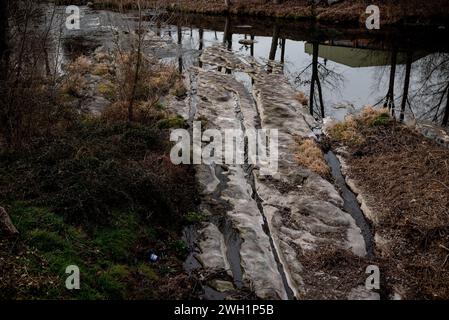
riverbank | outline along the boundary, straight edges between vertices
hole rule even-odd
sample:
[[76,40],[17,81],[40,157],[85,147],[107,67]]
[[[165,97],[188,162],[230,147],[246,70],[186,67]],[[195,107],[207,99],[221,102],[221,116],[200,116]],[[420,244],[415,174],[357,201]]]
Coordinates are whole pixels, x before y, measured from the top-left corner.
[[[227,14],[296,19],[315,19],[324,24],[355,25],[365,25],[365,21],[368,16],[365,12],[367,5],[365,1],[357,0],[345,0],[331,5],[319,4],[313,9],[307,0],[286,0],[279,4],[273,4],[272,1],[254,0],[247,1],[243,0],[232,0],[230,7],[226,6],[224,1],[220,0],[203,1],[199,0],[149,0],[142,2],[144,6],[171,11],[219,15]],[[381,25],[403,24],[436,25],[444,23],[449,15],[449,6],[447,1],[441,0],[424,2],[416,0],[415,1],[375,1],[369,4],[379,5],[381,15]],[[121,5],[130,8],[135,6],[135,1],[93,0],[93,5],[97,8],[109,8]]]
[[387,112],[367,109],[359,117],[351,117],[344,122],[333,126],[329,130],[330,136],[345,149],[338,149],[344,162],[348,185],[359,195],[364,213],[371,222],[375,230],[376,254],[382,261],[381,272],[384,272],[386,284],[403,299],[445,299],[449,297],[448,284],[449,224],[448,208],[449,204],[449,150],[408,127],[398,123],[389,117]]

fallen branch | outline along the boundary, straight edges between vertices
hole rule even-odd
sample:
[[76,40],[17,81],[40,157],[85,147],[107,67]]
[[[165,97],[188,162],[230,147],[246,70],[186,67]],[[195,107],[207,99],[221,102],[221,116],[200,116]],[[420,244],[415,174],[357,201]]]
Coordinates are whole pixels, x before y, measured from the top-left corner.
[[11,235],[16,235],[19,233],[18,231],[13,224],[8,214],[4,208],[2,207],[0,207],[0,229],[4,231],[8,235],[13,236]]

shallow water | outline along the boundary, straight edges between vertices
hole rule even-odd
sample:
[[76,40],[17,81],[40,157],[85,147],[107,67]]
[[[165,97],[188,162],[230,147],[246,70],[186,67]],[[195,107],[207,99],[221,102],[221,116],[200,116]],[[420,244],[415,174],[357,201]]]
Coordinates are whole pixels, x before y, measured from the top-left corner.
[[[391,64],[391,51],[388,43],[380,45],[367,43],[363,34],[359,34],[360,39],[321,40],[319,45],[318,62],[320,70],[323,96],[326,115],[341,121],[347,113],[355,113],[365,105],[382,105],[388,92]],[[406,116],[412,120],[415,116],[430,119],[434,117],[435,113],[426,114],[428,107],[433,106],[435,99],[428,96],[423,84],[423,77],[427,77],[425,70],[437,60],[445,60],[428,81],[429,87],[438,83],[448,83],[449,56],[447,48],[442,48],[440,43],[435,48],[426,43],[421,43],[416,38],[411,49],[413,60],[411,67],[409,100],[411,106],[406,108]],[[310,88],[310,80],[312,72],[312,50],[310,41],[285,38],[285,43],[280,37],[277,42],[274,60],[279,63],[283,63],[284,72],[293,86],[308,96]],[[257,36],[251,36],[251,27],[237,28],[237,32],[231,36],[232,42],[224,43],[228,48],[243,55],[253,55],[259,62],[268,63],[274,38],[270,34],[273,27],[268,24],[266,30],[267,35]],[[228,38],[223,31],[210,30],[204,29],[201,33],[199,28],[182,27],[182,69],[196,63],[196,58],[200,53],[198,49],[222,43],[224,38]],[[394,90],[396,110],[400,107],[404,85],[406,54],[402,49],[398,50]],[[161,29],[161,35],[171,37],[178,43],[178,34],[176,26],[167,26]],[[245,44],[248,40],[254,40],[254,45]],[[422,36],[429,35],[425,31]]]
[[[145,12],[144,29],[148,31],[146,48],[163,59],[177,64],[179,69],[183,71],[193,65],[200,65],[198,60],[203,48],[222,43],[229,49],[244,55],[253,55],[259,62],[266,63],[271,59],[283,65],[283,69],[292,85],[309,96],[312,72],[313,50],[312,42],[319,45],[317,61],[326,116],[341,120],[345,115],[356,112],[366,105],[383,105],[388,91],[393,49],[397,52],[394,88],[394,99],[397,113],[401,103],[404,90],[405,68],[408,52],[411,58],[409,105],[405,109],[407,119],[419,118],[433,120],[440,123],[446,103],[444,98],[440,108],[430,111],[441,99],[437,89],[442,89],[449,81],[449,44],[444,39],[448,39],[449,31],[444,25],[436,29],[415,28],[400,29],[382,29],[373,33],[363,29],[336,28],[325,28],[312,25],[308,22],[280,21],[253,18],[193,15],[178,16]],[[123,14],[104,10],[96,11],[81,6],[81,31],[64,31],[64,37],[77,39],[78,47],[64,48],[67,55],[80,54],[76,50],[90,50],[97,45],[112,47],[117,36],[123,38],[137,28],[136,13],[130,12]],[[318,92],[315,90],[315,100],[318,105]],[[238,79],[245,83],[248,79]]]
[[374,237],[372,229],[370,224],[364,215],[361,209],[358,201],[356,196],[350,189],[347,185],[344,177],[341,171],[340,164],[339,160],[332,151],[325,154],[325,158],[328,164],[331,169],[332,176],[335,184],[339,190],[342,197],[344,201],[344,205],[343,207],[344,211],[349,213],[354,219],[357,225],[360,229],[363,237],[365,241],[366,247],[367,257],[372,257],[374,253]]

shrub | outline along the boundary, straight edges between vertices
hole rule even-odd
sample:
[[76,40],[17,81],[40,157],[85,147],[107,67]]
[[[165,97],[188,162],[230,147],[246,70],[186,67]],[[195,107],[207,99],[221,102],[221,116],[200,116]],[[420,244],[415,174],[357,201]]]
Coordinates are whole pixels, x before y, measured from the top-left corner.
[[[39,139],[28,150],[21,153],[0,155],[0,166],[8,169],[12,180],[5,181],[8,188],[0,189],[0,196],[18,201],[18,197],[44,204],[74,223],[83,223],[106,224],[110,223],[115,209],[127,212],[132,211],[140,213],[150,220],[168,224],[179,223],[183,214],[194,209],[195,190],[193,175],[187,168],[173,165],[167,155],[170,146],[167,132],[137,123],[131,124],[124,122],[108,123],[98,119],[82,121],[62,135],[48,139]],[[18,159],[27,159],[25,162]]]
[[355,120],[353,116],[347,116],[344,122],[338,123],[329,128],[328,132],[331,137],[336,140],[353,146],[361,145],[364,141],[364,139],[358,131],[358,124],[356,120]]
[[185,119],[181,116],[177,115],[177,116],[166,118],[168,119],[163,119],[158,122],[158,126],[160,129],[179,128],[186,128],[187,124]]

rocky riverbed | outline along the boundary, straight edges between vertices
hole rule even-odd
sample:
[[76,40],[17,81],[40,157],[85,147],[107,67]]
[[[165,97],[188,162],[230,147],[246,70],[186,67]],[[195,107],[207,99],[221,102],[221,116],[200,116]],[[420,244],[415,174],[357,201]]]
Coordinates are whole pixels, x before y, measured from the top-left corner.
[[[324,269],[306,270],[303,262],[322,250],[343,250],[356,260],[366,255],[366,245],[359,229],[351,215],[343,210],[343,200],[334,186],[326,180],[308,169],[300,166],[295,159],[295,138],[316,138],[318,124],[296,98],[297,93],[290,85],[281,70],[281,65],[271,64],[268,69],[254,60],[234,54],[219,45],[205,49],[201,56],[202,68],[193,67],[188,72],[193,80],[190,86],[196,90],[184,103],[190,107],[192,119],[201,120],[206,123],[206,129],[224,130],[234,128],[251,129],[258,128],[279,130],[279,172],[271,176],[261,176],[260,168],[241,165],[200,165],[196,167],[198,183],[201,187],[201,211],[207,214],[207,222],[203,223],[199,231],[197,259],[201,262],[204,274],[213,274],[218,276],[208,278],[212,284],[221,283],[214,289],[230,293],[243,287],[254,291],[258,298],[293,299],[304,299],[316,295],[318,283],[312,284],[309,280],[312,275],[324,279],[334,277]],[[357,283],[352,287],[335,288],[325,295],[341,298],[378,298],[377,294],[369,292]],[[250,88],[234,76],[243,74],[250,77],[252,84]],[[349,277],[353,271],[349,267],[346,271]]]

